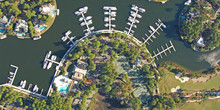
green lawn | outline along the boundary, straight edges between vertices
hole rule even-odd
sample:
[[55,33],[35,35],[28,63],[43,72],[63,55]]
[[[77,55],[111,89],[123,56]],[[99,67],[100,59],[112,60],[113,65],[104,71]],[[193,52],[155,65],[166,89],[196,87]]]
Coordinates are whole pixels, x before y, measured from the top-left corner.
[[214,100],[205,100],[207,101],[200,103],[202,104],[196,103],[187,103],[179,108],[174,109],[177,110],[219,110],[220,108],[220,99],[216,99]]
[[181,88],[187,90],[186,92],[187,92],[191,93],[189,92],[197,91],[205,89],[209,90],[215,88],[215,89],[219,89],[220,85],[220,75],[217,76],[204,83],[200,82],[196,83],[193,83],[192,80],[189,80],[189,81],[185,83],[181,83],[179,80],[175,79],[175,74],[173,73],[168,72],[165,76],[162,77],[162,79],[159,84],[160,93],[170,93],[171,88],[173,88],[179,85]]

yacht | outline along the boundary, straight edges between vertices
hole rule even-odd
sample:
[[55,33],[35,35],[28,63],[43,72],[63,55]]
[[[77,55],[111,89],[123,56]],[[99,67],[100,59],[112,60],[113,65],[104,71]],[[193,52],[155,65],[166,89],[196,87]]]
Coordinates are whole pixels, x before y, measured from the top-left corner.
[[64,34],[67,36],[69,36],[72,32],[69,30]]
[[103,9],[106,10],[117,10],[117,8],[116,7],[104,6]]
[[4,35],[0,36],[0,38],[1,40],[7,38],[7,36],[5,35]]
[[103,26],[108,27],[110,25],[107,23]]
[[33,92],[38,92],[38,88],[39,89],[36,84],[33,89]]
[[126,23],[129,25],[131,25],[131,23],[129,22]]
[[127,19],[131,22],[133,22],[134,18],[130,17]]
[[104,19],[105,22],[108,22],[109,20],[108,16],[107,18],[106,16]]
[[85,18],[81,17],[80,16],[79,21],[83,21],[83,19]]
[[89,28],[91,29],[89,30],[94,30],[95,29],[94,26]]
[[86,23],[89,25],[93,23],[92,20],[90,20]]
[[60,11],[61,10],[57,9],[57,17],[59,15]]
[[33,40],[37,40],[41,39],[41,36],[37,36],[33,37]]
[[134,28],[138,28],[137,27],[134,23],[133,26]]
[[149,26],[153,32],[154,30],[155,32],[155,28],[153,26]]
[[86,13],[88,9],[88,7],[86,6],[81,8],[80,7],[79,11],[82,12]]
[[24,81],[20,81],[20,85],[18,86],[22,87]]
[[78,11],[75,12],[76,15],[80,15],[82,13]]
[[[56,60],[57,56],[53,55],[52,54],[51,60],[54,61]],[[47,69],[50,69],[52,66],[52,62],[49,62],[48,67],[47,65]]]
[[83,26],[87,23],[83,22],[79,25]]
[[22,88],[25,88],[26,82],[26,80],[24,80],[22,86]]
[[111,18],[111,20],[117,20],[115,18]]
[[32,84],[29,84],[28,89],[29,90],[32,86]]
[[144,9],[142,8],[139,8],[139,11],[143,13],[147,10]]
[[62,41],[66,41],[67,39],[66,35],[65,37],[64,35],[61,39]]
[[162,24],[163,27],[166,28],[167,28],[166,25]]
[[111,25],[112,27],[116,27],[116,25],[114,24]]
[[135,19],[135,23],[139,23],[139,20]]
[[46,69],[48,63],[49,62],[45,60],[43,63],[43,69]]
[[92,16],[88,16],[84,19],[88,20],[92,19]]

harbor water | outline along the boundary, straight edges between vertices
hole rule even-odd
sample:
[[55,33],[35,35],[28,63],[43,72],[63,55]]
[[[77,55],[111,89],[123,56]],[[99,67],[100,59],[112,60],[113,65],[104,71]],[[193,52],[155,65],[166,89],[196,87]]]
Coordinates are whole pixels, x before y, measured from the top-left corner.
[[104,28],[107,29],[104,25],[104,14],[103,6],[116,6],[118,10],[117,11],[116,21],[112,21],[113,24],[117,24],[115,29],[123,31],[127,25],[128,20],[127,19],[129,15],[131,5],[134,4],[138,6],[146,9],[146,12],[142,14],[142,18],[138,20],[141,22],[137,25],[137,29],[134,29],[135,33],[134,36],[141,40],[146,32],[149,36],[148,30],[150,29],[149,25],[156,27],[155,23],[159,17],[168,27],[163,31],[159,31],[160,35],[154,34],[157,38],[152,40],[155,42],[149,42],[148,48],[151,53],[158,48],[161,50],[161,46],[165,47],[165,43],[169,43],[170,39],[172,41],[177,51],[170,54],[169,53],[167,57],[163,55],[163,58],[156,61],[158,63],[166,61],[170,61],[175,62],[191,70],[196,71],[208,68],[212,66],[206,61],[201,59],[200,57],[213,52],[219,52],[220,49],[218,48],[213,51],[204,53],[199,52],[195,52],[184,44],[179,38],[177,31],[178,16],[183,8],[185,0],[172,0],[164,4],[152,2],[148,2],[148,0],[136,0],[138,1],[130,0],[113,0],[109,1],[105,0],[91,0],[87,1],[79,0],[57,0],[57,6],[60,10],[60,15],[56,17],[55,22],[47,32],[43,34],[41,39],[36,41],[29,39],[18,39],[13,36],[9,36],[5,39],[0,41],[0,84],[6,83],[7,79],[7,75],[12,69],[9,64],[17,65],[19,68],[16,76],[13,85],[19,85],[20,80],[27,80],[26,89],[28,86],[28,84],[36,85],[40,88],[39,91],[44,88],[44,93],[45,95],[48,88],[55,70],[55,65],[54,63],[52,69],[48,70],[42,70],[42,63],[45,55],[48,50],[51,50],[53,54],[58,56],[57,60],[58,62],[68,48],[68,46],[64,43],[60,39],[65,31],[70,30],[72,31],[72,36],[77,36],[77,38],[83,37],[83,30],[86,28],[80,26],[79,17],[73,14],[79,8],[85,6],[89,7],[88,11],[84,16],[92,16],[93,24],[91,25],[95,26],[95,30],[99,30]]

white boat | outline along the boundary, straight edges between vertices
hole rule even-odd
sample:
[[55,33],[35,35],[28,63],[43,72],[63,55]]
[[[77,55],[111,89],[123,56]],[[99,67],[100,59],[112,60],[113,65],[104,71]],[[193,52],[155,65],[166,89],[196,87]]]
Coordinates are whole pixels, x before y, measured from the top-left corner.
[[163,24],[161,25],[165,28],[167,28],[165,24]]
[[117,8],[116,7],[104,6],[103,9],[106,10],[117,10]]
[[37,40],[41,39],[41,36],[37,36],[33,37],[33,40]]
[[88,9],[88,7],[86,6],[81,8],[80,7],[79,11],[82,12],[86,13]]
[[138,9],[138,7],[136,5],[132,4],[131,7]]
[[131,12],[131,16],[135,17],[135,16],[139,18],[142,18],[142,16],[132,11]]
[[94,26],[89,28],[91,29],[89,30],[94,30],[95,29]]
[[39,89],[36,84],[33,89],[33,92],[38,92],[38,88]]
[[26,80],[24,80],[22,86],[22,88],[25,88],[26,82]]
[[116,16],[116,12],[111,12],[110,15],[111,16],[115,17]]
[[41,89],[41,93],[40,94],[44,93],[43,92],[43,89]]
[[108,16],[107,18],[106,16],[104,19],[105,22],[108,22],[109,20]]
[[92,19],[92,16],[88,16],[84,19],[88,20]]
[[138,28],[137,27],[134,23],[133,26],[134,28]]
[[18,86],[22,87],[22,86],[24,82],[25,81],[20,81],[20,85]]
[[135,23],[139,23],[139,20],[135,19]]
[[[52,62],[49,62],[48,66],[47,64],[47,69],[50,69],[52,66]],[[52,61],[55,61],[56,60],[56,56],[54,55],[52,55],[51,58]]]
[[57,16],[58,16],[60,12],[60,10],[58,8],[56,12]]
[[152,31],[155,31],[155,28],[153,26],[149,26]]
[[190,5],[192,1],[190,0],[189,0],[185,2],[184,5]]
[[83,22],[79,25],[83,26],[87,23]]
[[66,38],[68,37],[65,36],[61,37],[62,42],[63,41],[66,41],[68,39]]
[[80,16],[79,21],[83,21],[83,19],[85,18],[81,17]]
[[116,25],[114,24],[111,25],[112,27],[116,27]]
[[130,17],[127,19],[131,22],[135,21],[134,20],[134,18]]
[[29,90],[32,86],[32,84],[29,84],[28,89]]
[[10,75],[14,75],[14,73],[10,72],[9,73]]
[[48,63],[49,62],[45,60],[43,63],[43,69],[46,69]]
[[108,12],[104,12],[105,15],[108,15],[110,13]]
[[131,23],[129,22],[126,23],[129,25],[131,25]]
[[111,20],[117,20],[115,18],[111,18]]
[[93,23],[92,20],[90,20],[86,23],[89,25]]
[[57,56],[53,55],[52,54],[51,60],[54,61],[56,60]]
[[52,52],[50,51],[48,51],[45,57],[45,58],[49,58]]
[[103,26],[108,27],[110,25],[107,23]]
[[75,12],[76,15],[80,15],[82,13],[78,11]]
[[5,35],[1,35],[0,38],[1,40],[7,38],[7,36]]
[[64,34],[67,36],[69,36],[72,32],[69,30]]
[[143,13],[147,10],[144,9],[142,8],[139,8],[139,11]]

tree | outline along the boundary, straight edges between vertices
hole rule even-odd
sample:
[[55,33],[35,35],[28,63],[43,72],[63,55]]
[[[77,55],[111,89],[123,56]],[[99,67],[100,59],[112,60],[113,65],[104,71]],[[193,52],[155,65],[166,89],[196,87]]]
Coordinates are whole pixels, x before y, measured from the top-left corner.
[[150,70],[150,66],[146,64],[144,64],[142,70],[144,72],[148,72]]
[[30,7],[28,3],[24,3],[23,8],[27,10],[31,8]]
[[20,4],[24,5],[22,4],[26,1],[24,0],[20,0]]
[[3,17],[3,13],[1,8],[0,11],[0,18]]
[[76,97],[80,97],[81,93],[82,92],[78,90],[75,95]]
[[104,88],[105,92],[107,92],[111,91],[112,87],[109,85],[105,85]]

